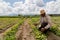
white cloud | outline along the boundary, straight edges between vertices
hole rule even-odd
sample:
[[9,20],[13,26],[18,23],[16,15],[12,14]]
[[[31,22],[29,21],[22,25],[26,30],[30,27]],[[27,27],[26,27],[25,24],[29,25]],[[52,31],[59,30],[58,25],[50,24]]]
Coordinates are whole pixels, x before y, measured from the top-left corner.
[[48,13],[54,13],[55,11],[55,2],[53,1],[49,2],[46,4],[46,9]]
[[1,3],[3,0],[0,0]]
[[41,0],[36,1],[38,0],[25,0],[25,3],[21,2],[16,2],[13,4],[13,8],[11,5],[10,7],[10,3],[8,3],[2,0],[0,0],[0,14],[3,15],[8,15],[13,13],[14,14],[19,14],[26,15],[30,15],[39,14],[38,11],[39,11],[41,7],[38,7],[44,4],[45,3]]
[[54,14],[60,14],[60,0],[55,0],[57,1],[52,1],[47,3],[45,7],[46,7],[47,13]]
[[6,15],[15,14],[28,15],[32,15],[39,14],[40,9],[45,9],[47,13],[53,13],[51,14],[56,13],[54,14],[59,13],[60,13],[60,0],[53,1],[47,2],[45,5],[43,0],[25,0],[25,3],[21,2],[16,2],[12,5],[14,6],[11,6],[11,3],[6,2],[2,0],[0,0],[0,15]]
[[28,4],[36,4],[38,6],[43,6],[44,5],[44,1],[42,0],[25,0],[25,3]]
[[44,1],[42,0],[36,0],[36,5],[40,7],[45,5]]
[[[15,6],[13,8],[13,12],[16,13],[22,14],[25,15],[29,15],[38,14],[40,13],[38,13],[41,7],[40,6],[42,6],[44,2],[39,0],[40,1],[35,0],[25,0],[25,3],[21,2],[16,2],[12,5]],[[38,2],[42,2],[40,3]],[[39,3],[39,5],[37,4]]]
[[2,0],[0,0],[0,16],[5,15],[7,15],[11,13],[11,12],[12,6],[11,8],[10,3],[7,3]]

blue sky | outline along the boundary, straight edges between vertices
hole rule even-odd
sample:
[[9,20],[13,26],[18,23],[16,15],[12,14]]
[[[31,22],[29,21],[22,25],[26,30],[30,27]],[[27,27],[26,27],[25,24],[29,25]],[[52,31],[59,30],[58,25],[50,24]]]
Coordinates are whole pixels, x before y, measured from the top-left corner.
[[[25,0],[3,0],[7,2],[10,2],[12,5],[15,2],[23,1],[24,2]],[[47,2],[53,1],[53,0],[43,0],[46,3]],[[56,1],[54,0],[54,1]]]
[[[54,0],[50,0],[42,0],[46,3],[47,2],[49,2]],[[54,1],[57,1],[55,0]]]
[[24,2],[26,0],[5,0],[3,1],[10,2],[12,5],[12,3],[22,1]]

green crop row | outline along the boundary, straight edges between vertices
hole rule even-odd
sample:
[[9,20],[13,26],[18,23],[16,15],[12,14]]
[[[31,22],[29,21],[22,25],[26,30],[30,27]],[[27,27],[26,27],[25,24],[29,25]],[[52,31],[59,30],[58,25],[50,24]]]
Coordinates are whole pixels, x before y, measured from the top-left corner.
[[36,27],[36,26],[33,25],[31,20],[29,23],[33,31],[32,31],[35,36],[36,40],[46,40],[46,36],[47,37],[45,34],[41,34],[43,33],[39,31]]
[[60,36],[60,29],[56,26],[58,25],[55,25],[50,28],[51,32],[52,32],[58,36]]
[[[33,17],[35,18],[30,18],[31,22],[30,20],[30,24],[32,28],[34,33],[37,40],[45,40],[48,35],[43,34],[39,31],[38,30],[36,27],[35,25],[34,27],[34,23],[36,23],[41,20],[40,19],[39,17],[37,18]],[[51,32],[55,33],[56,35],[60,36],[60,17],[51,17],[52,21],[53,25],[54,24],[51,28],[51,30],[50,28]]]
[[13,25],[11,29],[6,31],[4,34],[6,34],[4,36],[4,40],[15,40],[16,39],[15,35],[19,27],[23,22],[23,20],[20,20],[20,22],[14,25]]
[[14,24],[19,22],[19,18],[0,18],[0,29],[2,29],[12,24]]

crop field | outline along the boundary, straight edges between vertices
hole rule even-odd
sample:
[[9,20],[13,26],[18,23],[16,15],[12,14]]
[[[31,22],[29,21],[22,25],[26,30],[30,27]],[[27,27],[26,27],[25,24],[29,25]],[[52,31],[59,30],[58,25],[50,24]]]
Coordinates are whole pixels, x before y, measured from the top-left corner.
[[[22,17],[22,18],[21,17],[16,17],[16,18],[14,18],[12,17],[12,18],[0,18],[0,40],[18,40],[16,39],[16,34],[19,30],[21,30],[21,29],[19,29],[21,27],[22,24],[23,26],[27,23],[25,22],[25,24],[24,24],[24,21],[26,21],[26,20],[28,21],[29,24],[32,30],[32,32],[33,33],[36,40],[46,40],[48,35],[47,34],[43,34],[42,32],[38,31],[38,29],[37,26],[33,25],[38,22],[40,20],[40,17]],[[52,27],[50,28],[51,32],[53,32],[54,34],[60,37],[60,16],[51,16],[51,19],[53,24]],[[28,18],[29,20],[27,20]],[[20,33],[19,35],[21,35]],[[21,39],[21,37],[19,39]],[[23,25],[24,24],[24,25]],[[17,34],[18,35],[18,34]]]
[[[40,20],[40,17],[36,18],[38,17],[35,17],[31,18],[31,19],[30,23],[34,33],[37,40],[45,40],[46,39],[48,35],[44,34],[43,34],[39,31],[38,30],[36,27],[37,26],[32,25],[35,23],[38,23],[36,22]],[[53,32],[55,35],[60,36],[60,16],[55,16],[57,17],[53,16],[51,17],[52,23],[52,27],[50,28],[51,32]],[[60,39],[59,38],[59,40],[60,40]]]
[[2,29],[9,26],[10,25],[15,24],[19,22],[19,18],[0,18],[0,29]]

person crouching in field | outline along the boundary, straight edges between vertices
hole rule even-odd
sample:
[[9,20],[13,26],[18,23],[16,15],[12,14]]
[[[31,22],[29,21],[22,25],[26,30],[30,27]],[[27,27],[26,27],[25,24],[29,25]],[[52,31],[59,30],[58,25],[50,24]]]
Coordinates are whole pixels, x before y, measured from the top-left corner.
[[40,12],[41,16],[39,24],[40,22],[41,26],[40,28],[39,26],[39,31],[46,33],[50,28],[52,24],[51,20],[49,15],[46,14],[45,10],[41,10]]

